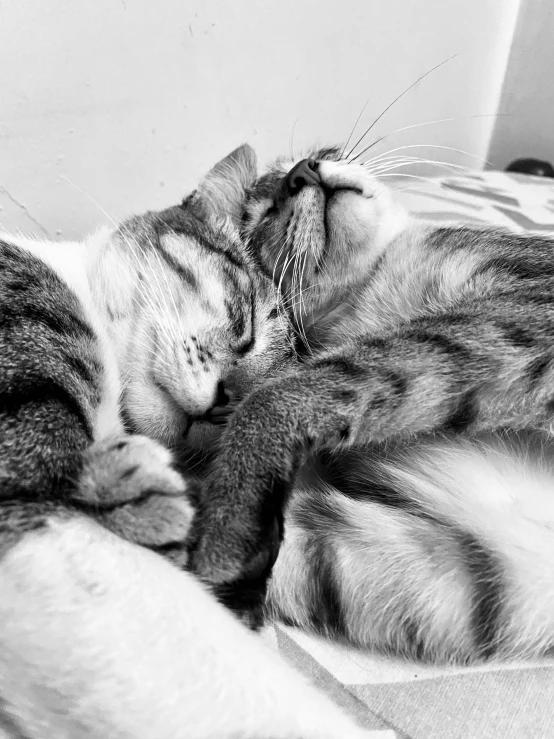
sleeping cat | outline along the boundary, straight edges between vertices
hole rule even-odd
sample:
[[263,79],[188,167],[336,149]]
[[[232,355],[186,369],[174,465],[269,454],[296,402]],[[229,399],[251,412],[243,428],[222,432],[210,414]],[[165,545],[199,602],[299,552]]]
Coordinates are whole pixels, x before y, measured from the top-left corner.
[[217,437],[225,410],[269,374],[274,377],[291,366],[290,327],[280,313],[275,287],[257,268],[234,227],[212,217],[225,209],[217,197],[221,168],[215,167],[184,206],[133,218],[80,244],[47,243],[3,235],[0,244],[0,735],[41,739],[144,739],[226,737],[361,737],[365,734],[250,633],[188,572],[182,572],[146,546],[185,568],[194,489],[176,470],[168,446],[209,447]]
[[[412,221],[394,201],[393,193],[361,166],[341,160],[338,149],[327,149],[297,163],[280,161],[260,177],[251,165],[248,188],[240,187],[232,166],[227,167],[228,214],[236,219],[266,274],[274,279],[294,319],[303,366],[254,390],[229,419],[214,469],[202,493],[194,567],[206,581],[218,584],[239,611],[247,602],[258,617],[274,556],[274,528],[285,534],[266,597],[266,614],[365,647],[432,661],[472,662],[494,657],[540,656],[554,645],[554,484],[552,426],[554,415],[554,242],[544,237],[519,235],[458,225],[439,226]],[[241,175],[254,156],[244,147],[233,159],[242,162]]]

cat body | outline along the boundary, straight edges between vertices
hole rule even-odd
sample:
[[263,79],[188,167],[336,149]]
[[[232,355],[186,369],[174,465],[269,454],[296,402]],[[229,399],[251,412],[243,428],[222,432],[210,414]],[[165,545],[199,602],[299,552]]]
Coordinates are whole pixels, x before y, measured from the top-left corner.
[[[554,309],[554,244],[551,239],[459,225],[439,226],[413,221],[394,202],[393,194],[363,167],[340,159],[338,150],[323,150],[296,164],[279,162],[260,178],[252,171],[250,191],[242,193],[242,229],[265,270],[277,283],[296,326],[303,367],[252,392],[229,421],[214,472],[205,489],[195,567],[207,579],[230,589],[236,581],[239,604],[252,572],[245,554],[269,565],[275,556],[267,552],[267,534],[275,518],[285,535],[267,590],[265,614],[363,647],[435,662],[474,662],[492,658],[537,657],[554,645],[554,591],[550,568],[554,551],[554,482],[552,460]],[[251,587],[263,599],[266,589],[252,578]],[[235,516],[223,512],[229,504]],[[243,513],[236,517],[237,500]]]
[[365,734],[224,609],[186,568],[195,485],[181,476],[166,445],[208,449],[219,434],[219,416],[266,375],[282,372],[291,362],[289,327],[278,315],[275,286],[255,266],[234,228],[210,217],[209,175],[187,205],[131,219],[113,230],[105,230],[81,244],[50,244],[4,235],[0,241],[0,731],[2,736],[71,739],[192,737],[361,737]]

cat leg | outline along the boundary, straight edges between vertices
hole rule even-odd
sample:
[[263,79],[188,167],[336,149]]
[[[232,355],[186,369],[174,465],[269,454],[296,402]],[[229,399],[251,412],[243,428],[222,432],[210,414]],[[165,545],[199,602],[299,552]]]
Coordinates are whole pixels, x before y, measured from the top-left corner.
[[198,543],[192,566],[206,581],[226,585],[233,583],[237,592],[250,591],[247,600],[255,602],[254,590],[263,598],[264,584],[276,555],[275,521],[282,533],[283,507],[306,447],[379,441],[440,430],[458,433],[505,427],[551,429],[554,407],[550,385],[554,364],[547,342],[521,340],[536,330],[538,338],[545,333],[546,319],[522,310],[521,300],[510,308],[508,299],[498,320],[473,305],[471,318],[458,315],[429,317],[410,324],[403,332],[386,339],[368,340],[314,361],[295,374],[271,381],[251,394],[232,416],[222,439],[221,451],[201,497],[198,519]]
[[[218,603],[191,574],[179,570],[161,558],[120,538],[84,517],[45,508],[42,522],[8,543],[4,536],[0,568],[0,731],[13,739],[106,739],[222,739],[240,736],[246,739],[364,739],[365,733]],[[28,504],[19,511],[28,516]]]

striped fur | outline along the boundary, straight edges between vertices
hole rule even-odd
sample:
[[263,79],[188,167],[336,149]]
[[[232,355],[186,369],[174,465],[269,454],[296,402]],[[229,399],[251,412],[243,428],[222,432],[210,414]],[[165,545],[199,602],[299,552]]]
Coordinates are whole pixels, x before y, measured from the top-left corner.
[[[413,222],[394,202],[394,194],[360,166],[339,160],[338,149],[314,153],[306,186],[292,186],[286,176],[292,164],[279,161],[246,192],[242,229],[266,273],[277,282],[294,322],[304,366],[286,378],[270,381],[250,396],[228,423],[215,471],[206,486],[201,543],[194,564],[204,577],[228,589],[252,576],[250,601],[263,597],[273,558],[266,540],[272,519],[285,520],[284,541],[269,584],[266,613],[357,645],[431,661],[473,662],[496,657],[533,657],[554,647],[554,582],[550,573],[554,554],[554,484],[551,435],[554,411],[554,242],[547,238],[458,225],[436,226]],[[236,510],[241,505],[240,524],[225,509]]]
[[58,244],[5,236],[0,241],[0,613],[0,735],[14,739],[144,739],[224,737],[362,738],[363,732],[235,620],[191,574],[171,566],[166,560],[185,568],[193,510],[188,497],[194,492],[174,467],[174,458],[165,446],[207,449],[217,438],[225,415],[266,373],[278,374],[292,363],[288,322],[280,320],[275,286],[257,268],[231,223],[215,221],[217,168],[181,206],[131,219],[112,231],[104,231],[80,244]]

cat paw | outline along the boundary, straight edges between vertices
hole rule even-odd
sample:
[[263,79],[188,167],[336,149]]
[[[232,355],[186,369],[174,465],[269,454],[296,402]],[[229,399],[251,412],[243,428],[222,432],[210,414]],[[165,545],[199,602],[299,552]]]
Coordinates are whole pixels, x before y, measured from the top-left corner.
[[[248,627],[257,631],[263,624],[264,606],[269,578],[274,564],[278,556],[283,534],[279,517],[271,510],[264,511],[260,518],[250,516],[248,510],[236,511],[230,519],[226,517],[222,506],[217,502],[233,489],[230,484],[219,485],[212,480],[203,486],[194,540],[189,567],[211,590],[219,601],[233,612]],[[244,481],[237,489],[248,499],[252,492]]]
[[83,466],[78,485],[77,504],[83,506],[87,512],[103,525],[128,540],[154,549],[161,547],[168,551],[168,556],[181,566],[185,566],[187,558],[185,543],[188,536],[194,513],[194,509],[190,502],[191,486],[174,468],[172,455],[165,447],[147,437],[138,435],[124,435],[104,439],[94,444],[85,452]]

